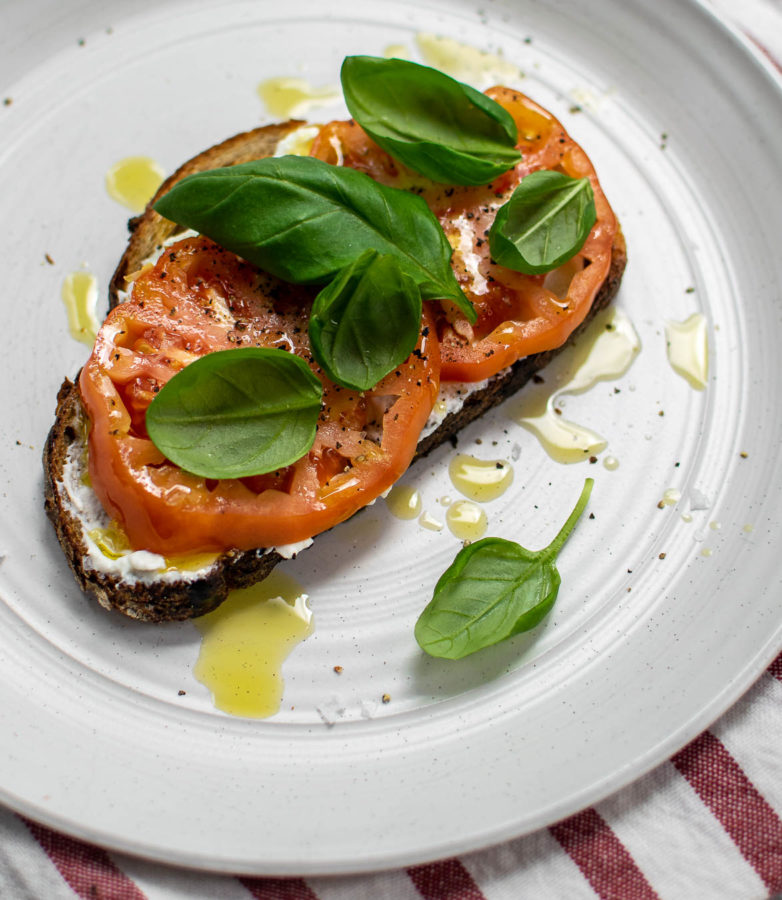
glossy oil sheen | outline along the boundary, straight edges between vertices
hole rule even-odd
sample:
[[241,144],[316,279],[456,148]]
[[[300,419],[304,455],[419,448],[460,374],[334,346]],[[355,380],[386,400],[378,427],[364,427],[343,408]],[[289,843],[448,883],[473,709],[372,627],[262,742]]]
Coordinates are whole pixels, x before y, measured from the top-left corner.
[[311,634],[314,626],[311,612],[307,604],[308,597],[293,579],[273,571],[266,580],[249,588],[234,591],[224,603],[212,612],[194,621],[202,636],[201,649],[194,670],[195,676],[210,689],[215,707],[234,716],[261,718],[272,716],[280,709],[284,690],[283,663],[296,646]]
[[133,156],[124,158],[113,165],[106,174],[105,183],[108,194],[119,203],[136,213],[142,212],[161,184],[165,176],[164,169],[153,159],[146,156]]
[[470,500],[484,502],[496,499],[504,494],[513,481],[513,467],[505,460],[483,460],[469,454],[456,454],[449,463],[449,474],[454,487]]
[[270,114],[282,121],[294,117],[304,115],[316,108],[333,103],[339,99],[340,93],[333,87],[315,88],[306,79],[290,77],[275,77],[264,80],[258,85],[257,92]]
[[485,535],[487,528],[487,517],[485,511],[477,504],[469,500],[458,500],[449,506],[446,515],[446,522],[451,533],[459,539],[467,541],[476,541]]
[[90,346],[94,343],[98,328],[98,323],[95,312],[98,294],[97,279],[92,273],[82,270],[69,273],[64,279],[61,289],[61,296],[67,313],[69,333],[73,339]]
[[707,326],[705,317],[700,313],[695,313],[682,322],[667,320],[665,327],[668,359],[673,369],[680,375],[696,390],[703,390],[707,385],[709,366]]
[[414,487],[409,485],[397,484],[391,490],[386,498],[386,503],[392,514],[397,518],[406,520],[418,517],[422,509],[422,500],[419,491]]
[[514,411],[513,416],[518,423],[535,435],[550,457],[559,463],[572,463],[584,461],[604,450],[608,442],[603,436],[586,426],[567,419],[557,404],[558,398],[567,394],[577,394],[588,390],[602,380],[617,379],[627,371],[640,350],[640,340],[629,318],[618,309],[612,309],[596,318],[584,336],[569,355],[567,373],[562,383],[551,393],[529,392]]

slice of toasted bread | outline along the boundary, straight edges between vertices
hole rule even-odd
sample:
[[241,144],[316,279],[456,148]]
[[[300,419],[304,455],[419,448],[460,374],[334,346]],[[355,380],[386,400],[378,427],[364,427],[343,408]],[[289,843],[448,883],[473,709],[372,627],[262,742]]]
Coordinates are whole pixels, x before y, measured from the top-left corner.
[[[295,554],[302,547],[264,548],[247,551],[228,551],[196,567],[171,567],[161,558],[143,551],[126,554],[114,562],[101,550],[94,532],[109,524],[104,512],[95,508],[88,482],[86,460],[87,421],[76,384],[66,379],[59,392],[55,420],[44,449],[45,508],[79,586],[108,609],[116,609],[133,618],[157,622],[180,620],[202,615],[219,605],[231,590],[262,580],[284,558]],[[275,154],[281,140],[301,126],[300,121],[262,127],[234,137],[194,157],[166,180],[141,216],[130,221],[131,239],[110,284],[110,304],[116,305],[127,287],[126,278],[157,252],[164,242],[182,229],[157,214],[151,205],[180,179],[193,172],[235,164]],[[436,429],[419,442],[416,459],[432,451],[475,419],[516,392],[558,353],[560,348],[521,359],[509,369],[492,378],[487,385],[469,393],[458,411],[448,414]],[[582,330],[598,310],[606,306],[616,294],[626,262],[626,250],[621,232],[616,232],[610,269],[587,318],[575,334]]]

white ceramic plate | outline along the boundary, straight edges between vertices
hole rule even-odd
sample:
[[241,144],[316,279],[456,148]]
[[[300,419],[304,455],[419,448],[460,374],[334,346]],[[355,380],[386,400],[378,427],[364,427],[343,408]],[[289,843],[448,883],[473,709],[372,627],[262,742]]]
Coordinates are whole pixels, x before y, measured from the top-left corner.
[[[19,811],[87,839],[152,858],[215,870],[287,874],[350,872],[408,864],[485,846],[545,825],[609,794],[667,757],[733,703],[782,646],[780,527],[780,328],[782,201],[778,164],[782,95],[772,73],[738,38],[694,2],[607,0],[599,2],[344,2],[334,9],[315,2],[136,3],[79,3],[68,8],[40,1],[3,7],[1,105],[0,194],[5,260],[0,274],[5,339],[0,468],[3,514],[0,530],[0,798]],[[105,613],[78,593],[42,512],[40,455],[61,377],[75,374],[87,350],[69,338],[59,294],[63,276],[85,263],[105,286],[125,241],[125,213],[103,192],[103,173],[119,158],[142,152],[170,170],[197,151],[265,119],[255,86],[269,76],[296,75],[319,85],[336,84],[342,56],[403,43],[416,58],[418,33],[440,34],[504,56],[526,73],[519,85],[562,118],[593,158],[628,238],[630,263],[618,302],[640,334],[644,349],[625,377],[567,400],[568,415],[605,435],[620,467],[558,465],[510,418],[515,400],[467,431],[461,446],[487,458],[517,457],[512,491],[487,506],[491,531],[536,548],[548,542],[569,512],[587,473],[596,479],[590,510],[560,557],[563,585],[555,612],[536,632],[455,665],[422,657],[412,638],[413,622],[459,545],[454,537],[395,520],[380,502],[284,567],[311,595],[317,630],[287,661],[284,708],[266,722],[233,718],[216,711],[192,672],[200,640],[192,624],[148,627]],[[707,390],[697,393],[667,365],[663,322],[699,311],[707,316],[712,366]],[[408,473],[431,512],[442,517],[449,447]],[[668,488],[682,491],[679,506],[657,508]]]

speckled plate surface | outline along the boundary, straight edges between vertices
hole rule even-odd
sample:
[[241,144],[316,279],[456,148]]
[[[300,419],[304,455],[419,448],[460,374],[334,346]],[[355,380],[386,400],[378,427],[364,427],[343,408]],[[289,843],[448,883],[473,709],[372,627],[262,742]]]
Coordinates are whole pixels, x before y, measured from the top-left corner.
[[[29,816],[90,840],[155,859],[216,870],[286,874],[354,872],[417,862],[485,846],[533,830],[598,800],[659,763],[713,721],[748,687],[782,646],[780,526],[782,376],[779,369],[782,203],[778,164],[782,93],[770,66],[695,2],[513,2],[346,2],[333,10],[307,2],[139,3],[73,3],[68,10],[40,1],[4,6],[0,54],[0,202],[5,248],[1,277],[5,334],[0,473],[3,512],[0,537],[0,799]],[[168,169],[217,141],[268,119],[255,88],[263,78],[293,74],[319,86],[336,84],[342,56],[402,44],[419,59],[418,34],[438,34],[503,56],[519,86],[560,117],[592,157],[628,238],[630,264],[617,302],[639,334],[643,349],[626,375],[565,399],[567,416],[606,436],[608,448],[595,464],[557,465],[514,419],[520,400],[514,399],[463,434],[460,448],[485,458],[512,460],[515,483],[503,497],[486,505],[490,532],[537,548],[548,542],[567,516],[587,474],[596,480],[589,511],[559,559],[563,585],[555,611],[539,630],[455,665],[423,657],[413,639],[413,623],[460,544],[452,535],[394,519],[381,501],[283,567],[310,594],[316,632],[286,661],[283,709],[265,722],[231,717],[217,711],[192,673],[200,638],[193,624],[153,627],[122,620],[86,601],[76,589],[42,511],[40,455],[60,382],[82,364],[87,349],[69,338],[60,293],[62,278],[85,264],[104,288],[124,245],[126,213],[103,191],[103,175],[119,158],[143,152]],[[708,321],[711,367],[707,390],[695,391],[667,363],[664,324],[698,312]],[[450,446],[415,467],[404,480],[420,488],[426,510],[442,520]],[[669,488],[682,495],[676,505],[657,506]],[[343,111],[336,107],[316,111],[318,121]],[[609,453],[620,465],[610,472],[602,462]]]

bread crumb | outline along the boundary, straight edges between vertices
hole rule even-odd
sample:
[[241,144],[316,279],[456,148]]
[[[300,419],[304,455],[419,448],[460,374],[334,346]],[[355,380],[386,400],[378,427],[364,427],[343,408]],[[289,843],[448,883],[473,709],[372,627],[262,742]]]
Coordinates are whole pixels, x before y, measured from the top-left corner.
[[658,559],[663,560],[666,558],[666,554],[665,552],[661,552],[658,557]]
[[381,699],[383,704],[387,704],[390,702],[391,698],[389,694],[388,693],[384,693]]
[[338,674],[341,674],[344,668],[340,665],[334,665],[333,667],[333,671]]
[[184,696],[186,695],[186,691],[181,689],[178,692],[178,696]]

